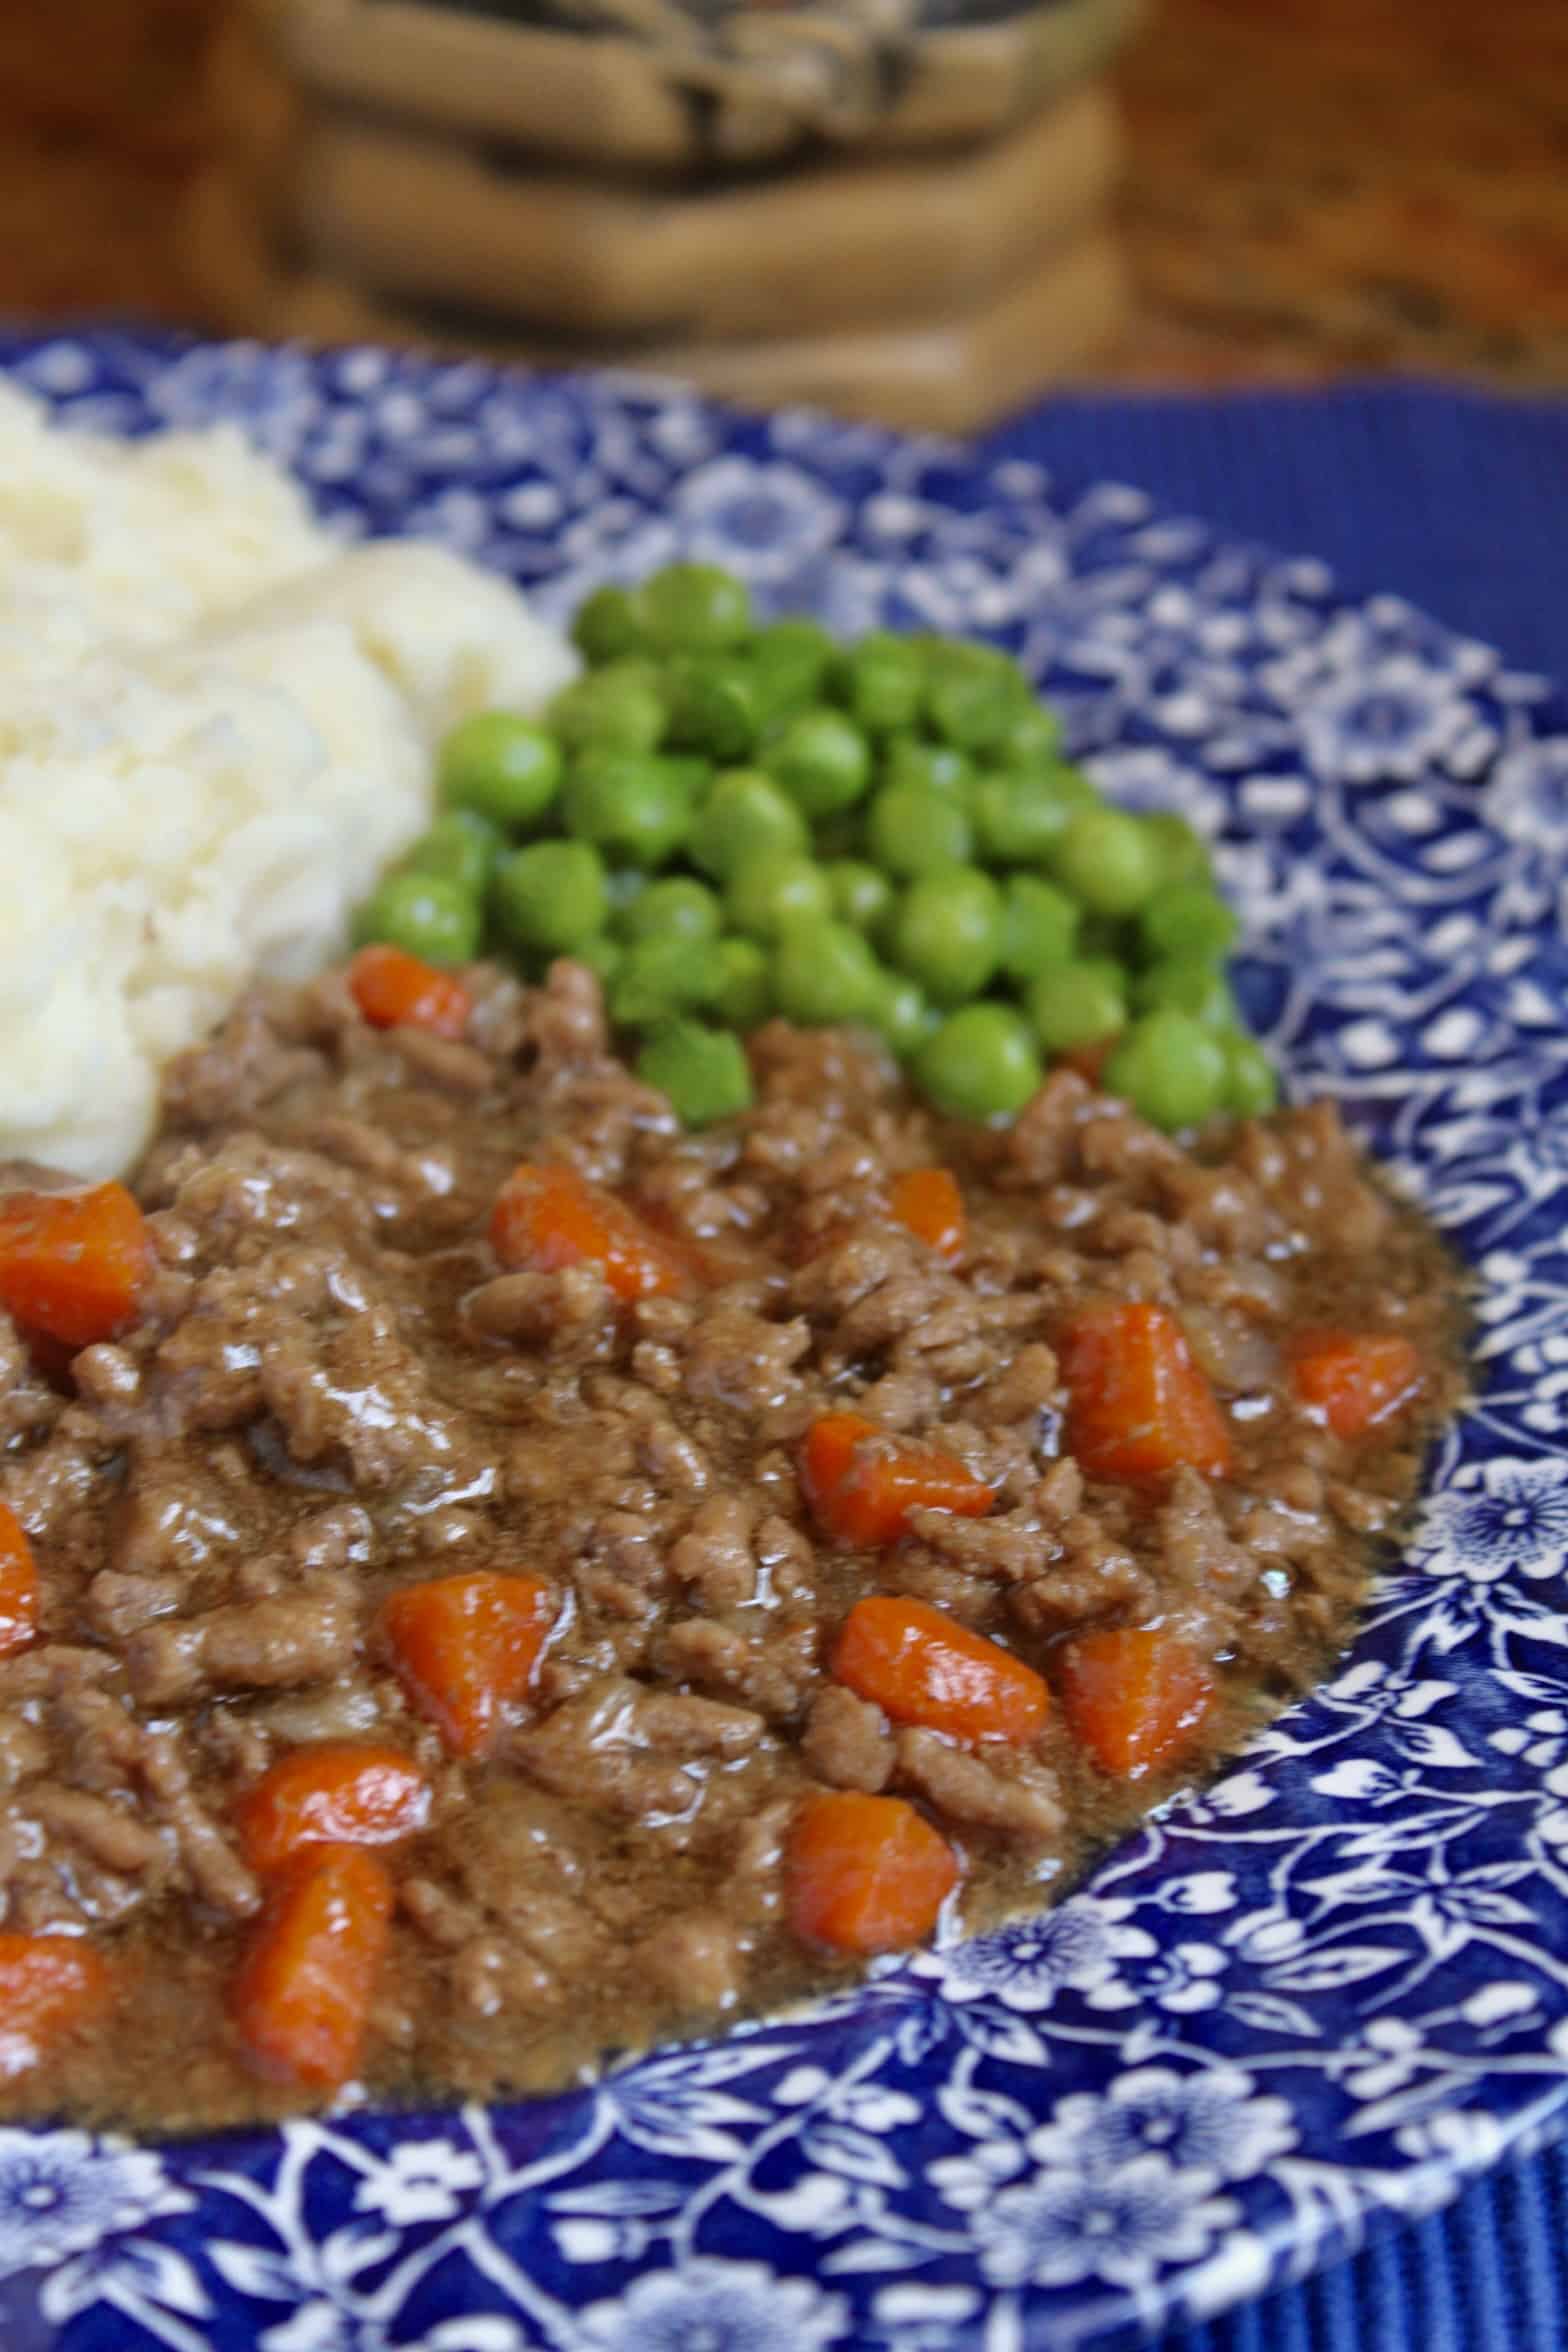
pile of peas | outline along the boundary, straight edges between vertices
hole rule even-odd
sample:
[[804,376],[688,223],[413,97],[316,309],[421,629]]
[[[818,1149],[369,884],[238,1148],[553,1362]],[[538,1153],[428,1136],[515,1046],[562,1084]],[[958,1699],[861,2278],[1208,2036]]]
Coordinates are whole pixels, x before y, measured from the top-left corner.
[[744,585],[717,568],[682,562],[631,591],[606,586],[583,604],[572,631],[588,667],[537,720],[494,709],[463,721],[439,754],[440,815],[360,912],[357,939],[390,941],[440,965],[498,952],[535,977],[555,956],[574,955],[599,974],[614,1023],[642,1038],[636,1067],[695,1126],[735,1113],[751,1100],[750,1072],[738,1037],[776,1011],[801,1024],[860,1022],[881,1033],[940,1112],[980,1122],[1016,1115],[1058,1058],[1107,1046],[1100,1082],[1165,1129],[1272,1106],[1273,1069],[1240,1023],[1224,971],[1236,919],[1214,888],[1204,843],[1179,816],[1117,810],[1061,754],[1058,723],[1008,656],[978,643],[876,632],[846,647],[807,618],[759,623]]

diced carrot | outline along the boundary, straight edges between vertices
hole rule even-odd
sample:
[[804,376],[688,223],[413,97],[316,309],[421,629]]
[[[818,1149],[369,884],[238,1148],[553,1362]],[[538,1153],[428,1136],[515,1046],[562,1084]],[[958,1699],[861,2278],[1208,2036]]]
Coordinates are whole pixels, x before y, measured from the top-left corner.
[[677,1249],[613,1194],[587,1181],[574,1169],[563,1164],[521,1162],[495,1199],[490,1226],[490,1239],[503,1266],[551,1271],[583,1264],[597,1265],[615,1296],[626,1303],[686,1287],[689,1270]]
[[806,1499],[827,1533],[850,1546],[881,1547],[894,1543],[905,1528],[910,1510],[924,1506],[967,1516],[985,1516],[994,1502],[994,1491],[951,1455],[934,1449],[903,1444],[863,1416],[847,1411],[820,1416],[807,1432],[801,1456],[801,1477]]
[[359,950],[348,967],[348,986],[366,1022],[377,1028],[416,1027],[453,1041],[464,1037],[472,1009],[472,995],[458,979],[402,949],[388,944],[371,944]]
[[112,1181],[92,1188],[58,1193],[16,1192],[0,1195],[0,1303],[26,1331],[63,1343],[74,1351],[113,1337],[131,1318],[150,1266],[150,1247],[141,1209],[124,1185]]
[[891,1188],[891,1208],[895,1218],[952,1263],[963,1257],[966,1241],[966,1217],[961,1191],[951,1171],[941,1166],[912,1170],[898,1177]]
[[832,1508],[867,1444],[886,1440],[886,1433],[864,1416],[843,1410],[819,1416],[806,1433],[801,1459],[801,1478],[807,1501],[820,1517]]
[[341,2086],[354,2072],[387,1942],[393,1903],[393,1883],[384,1863],[364,1849],[346,1846],[309,1849],[280,1881],[243,1958],[233,1986],[232,2013],[246,2060],[259,2074],[321,2088]]
[[1419,1392],[1424,1380],[1423,1362],[1414,1344],[1403,1336],[1320,1327],[1300,1335],[1289,1350],[1293,1382],[1297,1397],[1339,1437],[1352,1440],[1397,1412]]
[[1038,1738],[1045,1723],[1050,1697],[1043,1678],[1021,1660],[923,1600],[892,1594],[874,1594],[857,1601],[844,1622],[830,1660],[833,1678],[880,1706],[894,1720],[929,1727],[967,1741],[989,1740],[1028,1743]]
[[377,1845],[405,1838],[422,1828],[428,1816],[430,1793],[425,1777],[409,1756],[387,1746],[324,1743],[294,1750],[272,1765],[241,1799],[234,1818],[246,1859],[259,1873],[277,1872],[307,1847],[325,1844]]
[[111,1969],[98,1951],[81,1939],[57,1934],[32,1935],[0,1930],[0,2079],[15,2076],[33,2067],[59,2042],[90,2024],[107,2006],[112,1988]]
[[1213,1695],[1214,1683],[1209,1665],[1185,1639],[1162,1627],[1129,1627],[1090,1632],[1062,1646],[1057,1653],[1063,1710],[1074,1737],[1106,1771],[1133,1780],[1170,1763],[1189,1746],[1200,1728]]
[[411,1585],[394,1592],[385,1603],[382,1621],[397,1671],[412,1704],[437,1726],[450,1749],[463,1757],[483,1754],[501,1727],[506,1711],[523,1697],[531,1682],[558,1604],[552,1588],[535,1578],[481,1571]]
[[29,1538],[11,1508],[0,1498],[0,1658],[27,1646],[37,1636],[39,1620],[39,1593],[36,1566]]
[[1226,1475],[1233,1459],[1229,1430],[1207,1379],[1193,1357],[1180,1325],[1164,1307],[1141,1302],[1118,1302],[1081,1311],[1065,1331],[1058,1353],[1068,1396],[1067,1446],[1090,1476],[1136,1482],[1154,1479],[1187,1464],[1214,1478]]
[[786,1847],[789,1921],[798,1937],[839,1951],[867,1955],[907,1948],[924,1940],[933,1930],[942,1905],[960,1877],[958,1857],[929,1821],[905,1800],[845,1791],[810,1793],[795,1812]]

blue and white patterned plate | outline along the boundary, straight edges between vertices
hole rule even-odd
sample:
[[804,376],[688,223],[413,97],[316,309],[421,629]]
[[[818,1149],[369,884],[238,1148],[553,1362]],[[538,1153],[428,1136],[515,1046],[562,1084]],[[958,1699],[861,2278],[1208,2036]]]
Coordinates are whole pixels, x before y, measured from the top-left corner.
[[1063,495],[1043,472],[793,412],[751,422],[628,378],[551,383],[361,351],[325,356],[118,336],[0,343],[0,361],[75,422],[129,432],[234,417],[299,473],[343,532],[426,531],[514,575],[551,609],[689,550],[745,572],[764,600],[856,630],[874,623],[994,631],[1039,673],[1100,781],[1132,802],[1178,805],[1204,829],[1247,916],[1246,998],[1302,1092],[1331,1091],[1479,1273],[1481,1401],[1442,1442],[1423,1515],[1343,1670],[1260,1737],[1214,1788],[1171,1803],[1053,1914],[883,1971],[861,1992],[634,2065],[555,2101],[459,2113],[362,2113],[159,2149],[62,2130],[0,2129],[0,2338],[11,2352],[392,2352],[998,2352],[1114,2345],[1280,2282],[1353,2245],[1376,2215],[1428,2211],[1490,2160],[1556,2129],[1568,2098],[1568,1026],[1562,871],[1568,843],[1568,716],[1546,687],[1390,598],[1348,604],[1321,567],[1229,546],[1119,486]]

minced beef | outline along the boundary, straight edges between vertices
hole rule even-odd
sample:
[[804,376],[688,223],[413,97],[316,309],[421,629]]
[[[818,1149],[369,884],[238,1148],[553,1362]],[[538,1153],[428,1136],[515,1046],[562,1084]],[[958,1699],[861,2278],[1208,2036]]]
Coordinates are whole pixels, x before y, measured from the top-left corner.
[[[811,1787],[898,1794],[915,1803],[962,1857],[962,1918],[974,1927],[1055,1895],[1094,1850],[1171,1787],[1171,1772],[1118,1782],[1078,1753],[1058,1707],[1028,1749],[896,1724],[828,1672],[834,1635],[857,1597],[884,1590],[923,1599],[1052,1675],[1059,1645],[1088,1628],[1174,1622],[1213,1665],[1219,1694],[1178,1776],[1193,1777],[1320,1671],[1347,1637],[1369,1573],[1368,1536],[1392,1522],[1415,1488],[1426,1433],[1459,1394],[1460,1283],[1431,1232],[1370,1176],[1327,1102],[1175,1143],[1061,1070],[1007,1132],[946,1126],[920,1107],[870,1040],[773,1024],[752,1039],[757,1107],[696,1136],[614,1054],[591,975],[564,963],[535,991],[480,968],[466,1042],[367,1028],[341,978],[257,994],[168,1076],[165,1123],[136,1180],[156,1259],[134,1326],[46,1373],[0,1315],[0,1489],[33,1539],[43,1586],[41,1639],[0,1664],[0,1926],[88,1934],[114,1954],[119,1994],[109,2023],[2,2088],[7,2112],[72,2111],[167,2128],[281,2112],[303,2096],[246,2070],[226,2008],[237,1956],[265,1895],[232,1827],[238,1799],[282,1755],[325,1739],[394,1745],[428,1776],[429,1818],[391,1857],[399,1905],[363,2072],[388,2097],[557,2086],[595,2058],[845,1978],[787,1927],[781,1870],[791,1811]],[[1060,1341],[1076,1309],[1123,1298],[1168,1306],[1219,1398],[1235,1445],[1229,1476],[1184,1468],[1152,1489],[1092,1478],[1065,1448]],[[480,1568],[527,1572],[560,1600],[533,1686],[481,1761],[455,1758],[394,1673],[379,1622],[386,1596],[413,1581]],[[595,1266],[502,1267],[486,1234],[496,1192],[522,1159],[563,1161],[635,1205],[696,1271],[677,1292],[622,1305]],[[985,1517],[916,1508],[900,1541],[875,1553],[836,1546],[804,1502],[798,1466],[803,1435],[823,1411],[846,1409],[958,1459],[995,1491]],[[1293,1403],[1284,1349],[1299,1327],[1337,1323],[1407,1336],[1426,1369],[1419,1405],[1348,1441]],[[968,1243],[952,1265],[889,1213],[894,1178],[936,1164],[959,1178]]]

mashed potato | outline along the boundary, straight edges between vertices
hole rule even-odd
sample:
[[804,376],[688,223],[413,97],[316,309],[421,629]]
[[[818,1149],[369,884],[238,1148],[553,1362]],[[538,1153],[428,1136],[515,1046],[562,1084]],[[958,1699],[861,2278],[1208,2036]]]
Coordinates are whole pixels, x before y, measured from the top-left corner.
[[147,1139],[162,1062],[203,1035],[254,971],[300,977],[342,948],[348,911],[428,818],[433,740],[459,716],[490,703],[533,709],[574,673],[574,655],[506,583],[433,546],[389,541],[346,553],[313,519],[299,488],[228,428],[131,444],[61,431],[26,397],[0,384],[0,1154],[48,1161],[94,1178],[123,1169]]

